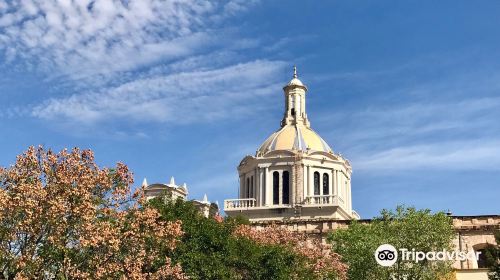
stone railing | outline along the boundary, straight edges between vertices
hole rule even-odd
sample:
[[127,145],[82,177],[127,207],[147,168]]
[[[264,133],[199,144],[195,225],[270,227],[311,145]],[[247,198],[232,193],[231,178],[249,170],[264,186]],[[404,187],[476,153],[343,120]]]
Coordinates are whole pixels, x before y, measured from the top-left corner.
[[232,199],[224,200],[224,209],[227,210],[237,209],[248,208],[256,207],[257,206],[256,199],[254,198],[248,198],[246,199]]
[[306,197],[305,201],[305,205],[338,205],[338,197],[335,195],[312,195],[314,196],[310,196]]

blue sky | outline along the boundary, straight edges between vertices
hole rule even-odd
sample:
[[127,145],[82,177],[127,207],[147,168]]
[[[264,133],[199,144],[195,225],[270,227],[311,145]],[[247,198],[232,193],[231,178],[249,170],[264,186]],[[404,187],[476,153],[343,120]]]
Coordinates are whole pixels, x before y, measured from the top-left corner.
[[236,199],[238,182],[236,167],[245,154],[253,154],[266,137],[279,127],[283,105],[282,87],[291,77],[291,66],[297,64],[301,80],[308,86],[308,114],[313,127],[337,151],[352,161],[353,169],[353,207],[365,218],[376,216],[380,209],[403,204],[436,210],[450,210],[457,215],[500,214],[500,178],[500,1],[329,1],[304,3],[300,1],[161,1],[157,0],[123,1],[13,1],[0,0],[0,166],[9,166],[28,146],[41,144],[56,150],[76,146],[94,150],[99,164],[106,167],[123,160],[134,171],[137,185],[147,176],[149,182],[168,182],[173,175],[178,183],[187,182],[191,198],[201,198],[206,192],[210,200]]

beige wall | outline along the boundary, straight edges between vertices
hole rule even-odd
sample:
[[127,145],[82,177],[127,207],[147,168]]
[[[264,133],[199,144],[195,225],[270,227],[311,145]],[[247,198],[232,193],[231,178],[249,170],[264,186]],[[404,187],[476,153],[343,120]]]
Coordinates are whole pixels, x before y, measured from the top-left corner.
[[455,276],[456,276],[456,280],[488,280],[488,277],[487,270],[481,269],[473,269],[471,270],[457,270]]
[[[476,216],[454,217],[453,224],[456,230],[456,236],[453,241],[453,243],[458,250],[469,252],[474,252],[485,247],[488,244],[495,244],[494,229],[500,229],[500,216],[491,216]],[[454,263],[454,267],[458,269],[476,269],[478,268],[476,259],[460,262],[458,261]]]

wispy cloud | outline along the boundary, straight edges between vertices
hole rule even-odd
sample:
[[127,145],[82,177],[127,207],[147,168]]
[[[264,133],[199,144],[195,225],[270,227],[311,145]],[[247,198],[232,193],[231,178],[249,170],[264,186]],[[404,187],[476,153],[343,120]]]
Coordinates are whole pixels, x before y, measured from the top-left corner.
[[[370,90],[372,96],[354,104],[327,112],[322,112],[315,123],[322,127],[327,128],[324,134],[326,139],[335,139],[334,148],[340,146],[347,157],[351,159],[356,170],[386,172],[397,170],[428,169],[479,170],[479,169],[498,170],[500,162],[500,128],[496,120],[500,118],[500,99],[498,95],[500,88],[498,72],[458,72],[445,74],[438,79],[430,78],[420,83],[410,79],[389,85],[374,80],[389,81],[399,76],[409,76],[409,73],[421,71],[422,63],[416,62],[409,62],[395,68],[372,73],[368,72],[331,74],[327,79],[348,80],[356,80],[362,83],[358,86],[363,92]],[[444,63],[450,63],[451,59],[444,57]]]
[[496,121],[500,107],[500,98],[469,99],[455,102],[429,103],[419,103],[389,108],[372,109],[356,113],[350,116],[355,125],[341,133],[343,141],[347,141],[352,145],[349,149],[355,168],[361,170],[371,170],[384,171],[414,169],[437,169],[476,170],[480,169],[495,170],[500,169],[500,140],[498,136],[500,129]]
[[225,1],[215,2],[191,0],[166,1],[152,0],[130,1],[107,1],[103,0],[89,1],[22,0],[24,1],[0,1],[0,50],[8,62],[19,59],[40,69],[77,79],[101,75],[107,76],[119,72],[132,70],[161,61],[166,61],[197,53],[202,48],[215,44],[220,39],[216,35],[218,23],[226,17],[245,10],[252,2],[234,1]]
[[56,124],[83,124],[88,127],[98,124],[116,121],[134,122],[189,123],[195,120],[209,121],[242,114],[250,109],[242,102],[251,100],[278,88],[276,78],[284,67],[284,62],[245,57],[240,50],[258,47],[260,40],[238,36],[238,26],[226,27],[225,20],[245,11],[257,2],[240,0],[211,2],[194,0],[161,1],[157,0],[125,1],[112,1],[26,0],[13,2],[0,0],[0,59],[4,58],[2,65],[6,67],[22,65],[24,71],[32,70],[44,74],[50,86],[43,94],[51,96],[38,104],[18,106],[24,109],[10,108],[2,116],[27,115],[44,120],[49,120]]
[[499,140],[487,142],[481,140],[459,141],[445,141],[437,143],[425,145],[409,145],[376,152],[352,159],[356,169],[365,171],[388,172],[395,170],[403,170],[422,169],[433,170],[437,169],[442,170],[500,170],[500,138]]
[[[378,141],[390,138],[402,138],[406,139],[431,134],[443,136],[447,133],[461,137],[473,136],[478,138],[478,130],[483,135],[497,128],[494,117],[500,110],[500,97],[485,97],[483,98],[470,98],[457,101],[440,102],[436,103],[430,102],[424,102],[405,104],[382,105],[377,108],[369,108],[347,115],[351,123],[355,124],[354,128],[350,127],[345,129],[345,136],[354,142],[361,141]],[[339,113],[334,116],[322,116],[322,121],[337,119],[345,121]]]
[[139,79],[99,91],[59,98],[53,98],[33,109],[32,115],[43,119],[58,120],[63,119],[67,121],[88,124],[93,124],[106,121],[120,120],[189,123],[196,120],[201,122],[224,118],[230,116],[240,116],[251,110],[255,110],[255,106],[248,106],[249,102],[274,91],[278,86],[279,81],[275,79],[284,66],[285,62],[277,61],[256,60],[251,62],[239,64],[212,70],[184,72],[172,74],[160,74]]

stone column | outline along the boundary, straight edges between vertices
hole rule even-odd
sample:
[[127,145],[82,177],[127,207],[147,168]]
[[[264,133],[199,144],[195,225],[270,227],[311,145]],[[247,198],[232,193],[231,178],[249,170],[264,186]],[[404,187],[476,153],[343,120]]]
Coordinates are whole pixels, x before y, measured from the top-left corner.
[[278,173],[279,174],[278,179],[279,185],[278,183],[279,189],[278,187],[279,191],[279,194],[278,192],[279,198],[279,203],[277,204],[282,205],[283,203],[282,199],[283,191],[283,182],[282,177],[283,171],[281,170],[279,170]]
[[348,195],[349,193],[348,202],[348,208],[351,212],[352,208],[352,204],[351,187],[351,182],[350,178],[348,178],[347,183]]
[[301,117],[305,118],[306,116],[306,93],[304,92],[305,93],[301,96],[302,98],[302,110],[303,116]]
[[345,185],[345,176],[343,172],[340,173],[341,180],[340,183],[341,181],[342,193],[343,194],[344,208],[346,205],[347,195],[347,191]]
[[303,172],[301,162],[297,162],[295,163],[294,174],[295,172],[294,177],[295,180],[293,190],[294,188],[294,200],[293,200],[295,204],[301,203],[304,198],[303,185],[304,180],[303,179]]
[[253,178],[254,176],[253,183],[253,187],[252,185],[253,191],[253,196],[251,196],[257,200],[258,200],[258,185],[257,181],[258,183],[257,171],[257,167],[255,168],[253,174],[254,172]]
[[258,192],[257,197],[257,206],[261,206],[263,204],[262,189],[262,175],[261,168],[259,167],[256,168],[257,172],[257,188]]
[[303,164],[302,165],[303,181],[302,186],[304,197],[302,198],[303,200],[303,202],[308,195],[309,195],[308,184],[308,179],[307,166]]
[[269,172],[269,168],[267,167],[265,167],[264,177],[265,177],[264,181],[265,183],[265,187],[264,185],[266,195],[265,200],[265,205],[267,206],[272,204],[272,183],[271,185],[269,181],[270,179]]
[[292,102],[292,98],[293,98],[291,94],[287,93],[285,93],[286,99],[286,106],[285,111],[286,109],[286,114],[285,114],[287,117],[290,116],[290,111],[292,107],[291,108]]
[[328,177],[330,178],[328,183],[330,184],[328,186],[329,190],[329,194],[330,196],[333,195],[333,179],[334,181],[333,176],[333,172],[330,172],[330,173]]
[[318,172],[319,172],[319,195],[324,195],[323,188],[323,173],[321,168]]
[[336,171],[334,168],[332,171],[332,195],[338,195],[337,191],[336,182]]
[[338,196],[341,197],[343,192],[341,188],[342,188],[341,181],[341,177],[340,173],[342,173],[338,170],[336,171],[337,177],[336,175],[337,186]]
[[243,175],[240,175],[240,183],[239,198],[242,199],[244,198],[245,192],[244,193],[245,180]]
[[314,192],[312,179],[313,175],[312,177],[312,171],[310,165],[307,167],[308,171],[308,182],[309,196],[315,195],[314,194]]

